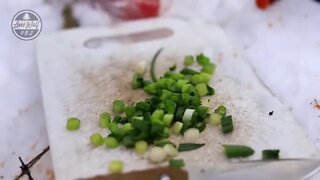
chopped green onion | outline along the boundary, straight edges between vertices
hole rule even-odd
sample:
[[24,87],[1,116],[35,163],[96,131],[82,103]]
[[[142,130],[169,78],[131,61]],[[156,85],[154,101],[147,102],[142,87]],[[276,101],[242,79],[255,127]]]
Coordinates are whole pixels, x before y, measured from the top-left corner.
[[224,116],[226,117],[222,117],[221,121],[221,125],[223,126],[228,125],[233,123],[232,118],[232,116]]
[[132,124],[134,128],[139,130],[142,131],[148,131],[150,128],[150,123],[149,121],[145,121],[144,122],[143,117],[134,117],[132,120]]
[[181,91],[184,85],[185,85],[190,82],[188,81],[190,80],[183,79],[181,79],[177,81],[176,84],[177,88]]
[[102,136],[98,133],[95,133],[90,136],[90,140],[91,144],[96,145],[94,146],[99,146],[103,144],[104,142],[104,140]]
[[180,132],[183,126],[183,123],[179,122],[175,122],[173,126],[173,133],[176,134],[180,134]]
[[182,143],[184,144],[179,144],[178,151],[179,152],[194,150],[199,148],[205,145],[206,144],[202,144],[188,143]]
[[157,137],[161,136],[159,137],[168,137],[166,136],[168,135],[164,134],[164,130],[165,126],[164,126],[162,121],[161,120],[156,122],[151,122],[151,130],[150,132],[151,136]]
[[108,148],[117,148],[119,145],[118,140],[113,137],[109,137],[105,138],[105,143]]
[[168,78],[163,78],[165,77],[161,78],[157,81],[154,83],[156,83],[156,87],[159,88],[165,88],[166,86],[166,85]]
[[178,103],[183,106],[188,105],[189,105],[190,102],[189,102],[191,98],[190,99],[190,95],[186,93],[182,93],[181,96],[181,101]]
[[176,70],[177,67],[176,64],[173,64],[170,68],[169,66],[169,70],[172,71]]
[[157,88],[155,83],[152,83],[147,85],[143,88],[144,90],[144,91],[150,94],[155,94],[157,92]]
[[122,127],[123,130],[127,133],[134,129],[131,123],[125,123]]
[[168,127],[170,126],[174,116],[173,114],[165,114],[163,120],[164,125]]
[[197,107],[196,110],[196,112],[200,115],[198,116],[205,117],[209,109],[207,109],[209,108],[201,105]]
[[109,113],[105,112],[101,114],[100,113],[99,120],[100,127],[105,128],[107,128],[111,121],[111,118]]
[[200,96],[204,96],[208,94],[207,84],[203,83],[198,83],[200,84],[196,84],[195,88],[198,95]]
[[222,117],[221,122],[222,130],[224,134],[225,132],[225,134],[233,131],[233,123],[232,116],[224,116],[226,117]]
[[74,117],[70,117],[67,121],[67,123],[66,128],[70,131],[74,131],[79,129],[80,127],[80,121],[79,119]]
[[169,166],[175,168],[181,168],[185,166],[185,164],[183,160],[182,159],[178,159],[174,160],[176,159],[171,159],[169,162]]
[[142,76],[144,74],[146,69],[147,61],[143,60],[140,60],[142,61],[137,61],[139,62],[135,63],[134,68],[134,72],[137,73],[141,74]]
[[115,123],[120,123],[122,119],[122,117],[121,116],[116,114],[113,119],[112,122]]
[[167,144],[173,144],[171,141],[166,138],[162,139],[153,141],[153,144],[156,146],[162,147],[166,145]]
[[124,111],[126,115],[127,118],[130,118],[134,116],[135,112],[135,107],[131,106],[126,106],[128,107],[125,107]]
[[184,93],[190,93],[194,91],[194,87],[190,84],[186,84],[182,86],[182,88],[181,92]]
[[207,95],[214,95],[215,93],[215,89],[214,89],[208,85],[207,86],[208,91]]
[[180,73],[186,75],[192,75],[199,74],[199,72],[189,68],[185,68],[181,70]]
[[135,142],[132,136],[128,135],[124,137],[122,141],[123,145],[128,148],[133,148],[135,144]]
[[228,158],[243,157],[247,157],[252,155],[253,153],[254,155],[254,150],[251,148],[247,146],[239,145],[223,145],[225,152],[225,153]]
[[123,136],[125,133],[125,131],[119,127],[117,126],[119,125],[113,122],[111,123],[110,123],[108,127],[112,134],[118,135],[119,136]]
[[114,102],[113,100],[113,112],[118,113],[120,113],[124,112],[125,107],[125,103],[123,101],[119,100],[115,100]]
[[166,153],[165,152],[162,148],[158,147],[154,147],[150,150],[149,155],[149,160],[154,163],[158,163],[164,161],[166,157]]
[[195,129],[196,127],[200,132],[204,131],[204,130],[206,127],[206,123],[204,122],[199,122],[195,125]]
[[192,76],[191,80],[192,84],[205,83],[209,83],[209,82],[211,79],[211,75],[206,73],[199,73],[201,74],[196,74]]
[[193,114],[195,110],[193,109],[186,109],[183,116],[182,121],[184,122],[191,121],[192,117]]
[[201,72],[208,73],[209,74],[213,74],[215,72],[216,66],[215,64],[211,63],[208,64],[202,67]]
[[143,86],[144,80],[142,75],[137,73],[136,72],[133,76],[131,83],[132,88],[135,89],[142,88]]
[[131,119],[136,120],[144,120],[144,118],[142,117],[134,117]]
[[153,82],[156,82],[157,80],[155,73],[155,63],[159,55],[163,49],[164,48],[160,48],[156,53],[152,59],[151,64],[150,72],[151,78]]
[[137,141],[135,144],[135,149],[134,149],[136,154],[141,155],[142,155],[147,151],[148,147],[148,143],[146,141],[140,140],[141,141]]
[[185,141],[190,143],[195,142],[199,139],[200,133],[198,129],[194,128],[189,128],[191,129],[188,129],[184,132],[183,137],[184,135],[184,139]]
[[114,160],[110,162],[108,166],[108,169],[111,174],[117,173],[121,173],[123,169],[123,162],[120,160]]
[[209,122],[210,124],[215,126],[220,124],[221,122],[222,115],[221,117],[221,115],[217,113],[212,113],[214,114],[211,114]]
[[220,105],[217,109],[216,108],[214,112],[220,114],[223,118],[225,116],[227,111],[226,107],[221,105],[221,107]]
[[162,124],[162,120],[164,116],[164,111],[162,110],[156,110],[152,113],[151,118],[151,123],[158,123]]
[[181,120],[183,116],[183,115],[186,110],[184,107],[178,107],[176,112],[174,116],[177,120]]
[[266,149],[268,150],[263,150],[262,153],[262,159],[265,160],[275,160],[279,159],[279,155],[280,151],[279,149]]
[[135,108],[137,111],[140,110],[146,112],[150,110],[150,105],[148,103],[140,101],[141,102],[136,103]]
[[174,89],[175,87],[174,88],[176,81],[173,79],[167,78],[166,83],[166,88],[169,90],[175,92],[172,90],[176,90]]
[[[101,113],[99,120],[100,126],[109,129],[110,133],[104,141],[107,147],[112,148],[117,148],[120,144],[128,148],[134,148],[137,154],[143,154],[147,149],[149,144],[163,147],[160,149],[150,149],[149,158],[151,162],[160,162],[175,155],[177,151],[174,144],[168,140],[170,135],[170,127],[172,133],[178,134],[182,134],[187,142],[194,142],[198,139],[199,135],[206,127],[206,119],[210,118],[209,122],[213,124],[219,124],[221,120],[222,132],[227,133],[233,131],[233,123],[231,115],[226,117],[226,108],[223,106],[218,107],[212,115],[208,114],[208,107],[202,105],[201,97],[214,94],[215,90],[208,85],[215,70],[215,64],[211,63],[209,58],[202,54],[199,54],[196,59],[201,66],[201,72],[187,67],[183,69],[179,72],[175,72],[176,65],[173,65],[158,81],[155,72],[155,65],[158,57],[162,50],[161,47],[153,57],[150,70],[151,78],[153,82],[144,79],[143,74],[134,73],[131,83],[133,89],[143,88],[150,96],[144,100],[136,102],[132,105],[126,106],[124,102],[120,100],[114,100],[112,108],[114,114],[112,122],[110,113]],[[197,144],[187,143],[179,145],[179,151],[185,151],[197,149],[205,144]],[[90,137],[92,144],[100,145],[101,135],[95,134]],[[193,56],[185,56],[185,66],[191,66],[195,61]]]
[[202,53],[196,56],[196,57],[198,64],[203,65],[201,66],[205,66],[209,64],[210,63],[210,59],[207,57]]
[[193,64],[194,62],[194,57],[191,55],[187,55],[189,56],[185,56],[184,60],[184,64],[185,66],[189,66]]
[[224,126],[222,130],[224,134],[228,133],[233,131],[233,125],[231,124]]
[[158,109],[165,109],[165,104],[162,102],[160,102],[157,106]]
[[[135,114],[134,112],[134,117],[130,118],[133,119],[135,117],[142,117],[143,120],[143,117],[142,116],[144,115],[144,111],[139,109],[140,110],[136,110]],[[137,107],[137,106],[136,105],[136,107]]]
[[196,96],[192,96],[191,99],[191,105],[193,106],[197,106],[201,105],[201,102],[200,97]]
[[165,73],[164,77],[167,78],[171,79],[176,80],[184,79],[184,75],[179,73],[170,72],[166,72],[168,73]]
[[177,106],[175,102],[174,101],[170,99],[166,99],[164,103],[165,105],[165,111],[166,109],[167,113],[172,114],[176,111],[176,106]]
[[172,94],[173,93],[167,90],[163,89],[162,92],[161,96],[160,97],[161,100],[164,100],[169,98]]
[[168,138],[170,135],[170,128],[168,127],[164,127],[163,130],[163,134],[162,132],[161,137],[166,138]]
[[177,149],[171,144],[166,144],[163,146],[163,150],[165,151],[167,155],[171,157],[175,157],[178,153]]

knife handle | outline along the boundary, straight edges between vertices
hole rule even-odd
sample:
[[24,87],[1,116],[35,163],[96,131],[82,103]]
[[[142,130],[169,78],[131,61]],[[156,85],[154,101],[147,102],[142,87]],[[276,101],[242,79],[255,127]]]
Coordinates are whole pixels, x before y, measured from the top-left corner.
[[98,176],[91,178],[85,179],[88,180],[188,180],[188,173],[184,170],[176,168],[164,167],[160,167],[162,168],[156,168],[140,171],[135,171],[127,173],[116,174],[112,174],[104,176]]

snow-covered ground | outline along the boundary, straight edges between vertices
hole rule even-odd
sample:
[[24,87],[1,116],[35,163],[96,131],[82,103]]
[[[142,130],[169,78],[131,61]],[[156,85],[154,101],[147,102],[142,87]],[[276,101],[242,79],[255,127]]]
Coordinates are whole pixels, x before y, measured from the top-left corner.
[[[219,0],[202,0],[198,1],[188,0],[179,0],[169,1],[164,1],[170,8],[163,11],[163,16],[189,18],[219,23],[239,48],[243,48],[243,55],[250,63],[265,84],[287,107],[291,109],[295,117],[301,124],[315,144],[320,148],[320,111],[313,107],[314,99],[320,100],[320,53],[320,4],[310,0],[281,0],[266,11],[261,11],[254,7],[254,0],[231,1]],[[6,179],[10,179],[19,173],[19,166],[18,155],[28,161],[48,145],[41,99],[37,70],[34,55],[34,41],[22,41],[16,38],[12,32],[10,25],[12,17],[21,9],[30,9],[35,11],[40,15],[43,22],[43,29],[40,36],[60,30],[62,25],[62,18],[60,14],[61,6],[57,5],[59,1],[54,1],[56,5],[51,5],[42,0],[12,0],[8,1],[0,1],[0,112],[0,141],[2,145],[0,149],[0,175]],[[82,4],[77,4],[75,10],[75,14],[80,20],[80,26],[107,25],[112,18],[100,11],[93,12],[91,8]],[[48,153],[32,170],[36,179],[48,179],[52,174],[51,161]]]

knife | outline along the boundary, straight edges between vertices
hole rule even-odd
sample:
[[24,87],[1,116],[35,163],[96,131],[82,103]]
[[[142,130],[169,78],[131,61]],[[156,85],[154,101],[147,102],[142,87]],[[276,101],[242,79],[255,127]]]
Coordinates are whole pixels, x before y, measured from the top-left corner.
[[226,166],[221,167],[218,169],[211,168],[205,169],[198,167],[189,167],[185,169],[187,170],[166,167],[150,169],[142,171],[137,171],[121,174],[116,174],[104,176],[98,176],[93,178],[89,178],[89,180],[189,180],[234,180],[283,180],[313,180],[320,179],[320,160],[304,159],[280,159],[282,160],[264,161],[243,161],[234,163],[230,163]]
[[245,161],[237,163],[230,163],[226,169],[222,169],[218,171],[211,170],[199,172],[200,171],[193,171],[189,173],[190,179],[215,180],[245,179],[246,180],[301,180],[315,180],[314,178],[320,179],[320,174],[318,173],[320,170],[320,160],[302,159],[281,159],[283,160],[265,161],[260,160],[258,161]]

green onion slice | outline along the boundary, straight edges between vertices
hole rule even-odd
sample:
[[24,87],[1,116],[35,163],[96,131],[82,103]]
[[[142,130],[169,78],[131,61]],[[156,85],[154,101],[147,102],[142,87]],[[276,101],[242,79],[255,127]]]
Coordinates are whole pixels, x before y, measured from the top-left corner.
[[221,122],[222,130],[224,134],[232,132],[234,127],[233,128],[233,123],[232,116],[224,116],[226,117],[222,117]]
[[151,76],[152,81],[155,82],[157,81],[157,78],[155,74],[155,63],[159,55],[163,49],[164,48],[160,48],[156,53],[153,58],[151,62],[150,74]]
[[183,123],[184,122],[191,121],[192,117],[193,114],[195,110],[193,109],[186,109],[182,118]]
[[184,64],[185,66],[189,66],[193,64],[194,62],[194,57],[191,55],[187,55],[189,56],[185,56],[184,59]]
[[254,154],[254,150],[251,148],[247,146],[241,145],[223,145],[225,152],[226,156],[229,158],[243,157],[247,157],[252,155]]
[[265,160],[275,160],[279,159],[279,155],[280,151],[279,149],[266,149],[268,150],[263,150],[262,153],[262,159]]
[[181,168],[185,166],[184,160],[182,159],[171,159],[169,162],[169,166],[175,168]]
[[70,117],[67,121],[67,123],[66,128],[70,131],[74,131],[79,129],[80,127],[80,121],[79,119],[74,117]]
[[194,150],[199,148],[205,145],[203,142],[203,144],[189,143],[181,143],[183,144],[179,144],[178,149],[179,152],[188,151]]

